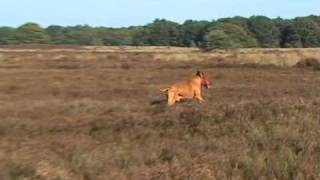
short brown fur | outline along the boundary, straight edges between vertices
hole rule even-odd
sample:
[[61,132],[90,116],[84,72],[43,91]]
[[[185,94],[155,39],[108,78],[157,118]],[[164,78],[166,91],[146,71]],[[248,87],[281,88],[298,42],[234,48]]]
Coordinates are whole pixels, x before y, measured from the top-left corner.
[[193,98],[197,99],[200,103],[205,101],[202,96],[201,93],[201,87],[204,86],[209,89],[210,84],[211,84],[207,75],[206,75],[202,72],[199,71],[189,79],[175,83],[171,87],[161,90],[163,92],[167,92],[168,101],[168,105],[171,106],[182,99],[193,99]]

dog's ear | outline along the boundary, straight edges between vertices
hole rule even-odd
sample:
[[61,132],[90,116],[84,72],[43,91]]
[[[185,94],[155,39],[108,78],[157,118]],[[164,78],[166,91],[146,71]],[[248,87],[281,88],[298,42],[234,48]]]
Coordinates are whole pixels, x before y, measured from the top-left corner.
[[196,75],[200,77],[204,76],[202,75],[204,74],[200,71],[197,71]]
[[196,75],[199,76],[201,76],[201,72],[199,71],[197,71]]

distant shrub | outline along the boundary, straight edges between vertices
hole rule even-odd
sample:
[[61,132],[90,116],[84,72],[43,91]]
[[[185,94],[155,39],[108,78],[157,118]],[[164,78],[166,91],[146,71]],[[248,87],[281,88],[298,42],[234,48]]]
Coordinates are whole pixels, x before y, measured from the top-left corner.
[[300,61],[296,64],[296,67],[310,67],[314,69],[315,70],[320,70],[320,60],[315,58],[307,58],[305,59],[304,59]]

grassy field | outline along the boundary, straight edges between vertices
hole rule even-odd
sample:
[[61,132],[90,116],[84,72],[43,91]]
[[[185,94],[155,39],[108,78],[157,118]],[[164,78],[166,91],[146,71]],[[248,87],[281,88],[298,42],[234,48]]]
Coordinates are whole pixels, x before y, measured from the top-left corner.
[[[270,50],[239,50],[204,53],[195,49],[153,48],[113,48],[115,49],[68,47],[36,47],[30,48],[0,47],[0,178],[5,180],[18,179],[82,180],[127,179],[147,180],[188,179],[196,180],[209,179],[320,179],[320,108],[316,101],[320,97],[319,81],[320,71],[311,67],[292,67],[297,63],[314,57],[319,50],[314,49]],[[185,101],[170,108],[166,107],[165,96],[158,91],[173,82],[189,77],[197,70],[202,70],[210,75],[213,85],[211,89],[204,89],[203,93],[206,103],[200,104],[194,101]],[[299,58],[289,61],[293,53],[299,54]],[[257,61],[242,60],[249,56]],[[258,59],[264,59],[262,64]]]

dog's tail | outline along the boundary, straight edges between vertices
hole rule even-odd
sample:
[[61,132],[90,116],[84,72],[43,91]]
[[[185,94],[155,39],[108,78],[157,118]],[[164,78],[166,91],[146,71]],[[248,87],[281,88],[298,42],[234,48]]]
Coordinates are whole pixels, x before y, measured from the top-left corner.
[[159,91],[163,92],[166,92],[170,89],[168,88],[166,88]]

